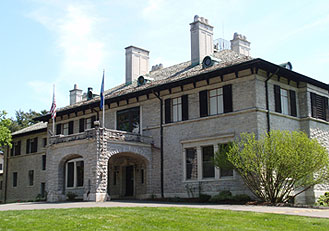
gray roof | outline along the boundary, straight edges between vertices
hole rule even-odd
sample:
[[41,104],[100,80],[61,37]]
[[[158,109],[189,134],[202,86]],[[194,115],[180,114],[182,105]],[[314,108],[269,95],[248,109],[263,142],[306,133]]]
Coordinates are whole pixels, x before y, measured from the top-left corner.
[[[203,68],[201,64],[192,66],[190,61],[185,62],[168,67],[153,71],[148,74],[143,76],[152,80],[141,86],[137,86],[137,81],[130,84],[122,84],[108,90],[104,91],[105,99],[106,99],[127,94],[130,93],[135,92],[156,86],[191,77],[218,69],[230,66],[248,61],[253,59],[251,57],[247,56],[240,55],[235,52],[231,50],[222,50],[222,51],[214,53],[214,57],[221,60],[210,68]],[[85,100],[72,105],[57,109],[57,112],[81,106],[87,103],[91,103],[99,101],[100,97],[99,96],[87,101]]]
[[32,132],[43,129],[47,128],[47,122],[39,122],[30,126],[17,131],[13,133],[12,132],[12,136],[18,135],[20,134]]

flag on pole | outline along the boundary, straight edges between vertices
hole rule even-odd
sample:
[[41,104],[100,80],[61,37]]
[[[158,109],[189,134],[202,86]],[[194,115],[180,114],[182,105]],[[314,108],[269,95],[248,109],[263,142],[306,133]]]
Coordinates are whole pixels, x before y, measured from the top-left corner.
[[101,86],[100,95],[100,108],[102,111],[104,104],[104,71],[103,69],[103,74]]
[[56,107],[55,92],[55,85],[53,85],[53,99],[50,111],[51,114],[51,118],[54,119],[56,118]]

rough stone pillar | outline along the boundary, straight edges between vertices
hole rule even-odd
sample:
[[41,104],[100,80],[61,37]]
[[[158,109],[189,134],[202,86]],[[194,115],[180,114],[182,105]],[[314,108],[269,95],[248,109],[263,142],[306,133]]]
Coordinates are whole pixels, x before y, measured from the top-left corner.
[[97,202],[101,202],[105,201],[109,199],[109,197],[107,193],[107,187],[108,165],[107,144],[107,136],[106,131],[104,128],[100,128],[97,125],[96,130],[96,134],[97,156],[96,172],[95,176],[96,178],[95,184],[96,182],[95,195],[95,201]]

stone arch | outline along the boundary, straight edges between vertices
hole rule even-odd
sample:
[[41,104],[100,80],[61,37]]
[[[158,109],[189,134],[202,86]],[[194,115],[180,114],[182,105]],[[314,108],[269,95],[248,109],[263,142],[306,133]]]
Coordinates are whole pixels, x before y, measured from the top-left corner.
[[146,195],[147,189],[147,181],[148,177],[147,174],[150,170],[150,162],[145,156],[138,153],[128,152],[113,152],[109,155],[108,164],[108,171],[107,190],[109,195],[113,198],[132,197],[137,198],[141,198]]
[[83,156],[78,154],[71,154],[64,156],[60,161],[58,165],[58,191],[61,191],[64,196],[66,193],[66,189],[65,185],[66,181],[65,176],[66,167],[65,166],[68,161],[75,159],[82,158],[85,162],[85,160]]

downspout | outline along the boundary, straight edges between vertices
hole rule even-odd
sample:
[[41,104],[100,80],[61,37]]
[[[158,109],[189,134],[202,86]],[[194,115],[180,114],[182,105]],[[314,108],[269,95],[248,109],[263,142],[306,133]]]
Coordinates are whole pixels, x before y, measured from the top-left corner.
[[160,96],[160,93],[155,93],[154,91],[154,95],[160,100],[160,175],[161,193],[161,198],[164,198],[164,182],[163,165],[163,130],[163,100]]
[[7,201],[7,196],[8,180],[8,167],[9,157],[8,159],[9,155],[9,151],[10,149],[8,145],[7,147],[7,155],[4,155],[5,161],[5,176],[4,191],[4,203],[8,202]]
[[266,102],[267,118],[267,132],[269,133],[271,129],[270,126],[270,116],[269,105],[268,88],[268,82],[272,77],[278,73],[280,68],[276,68],[278,69],[273,73],[269,75],[265,81],[265,85],[266,97]]

